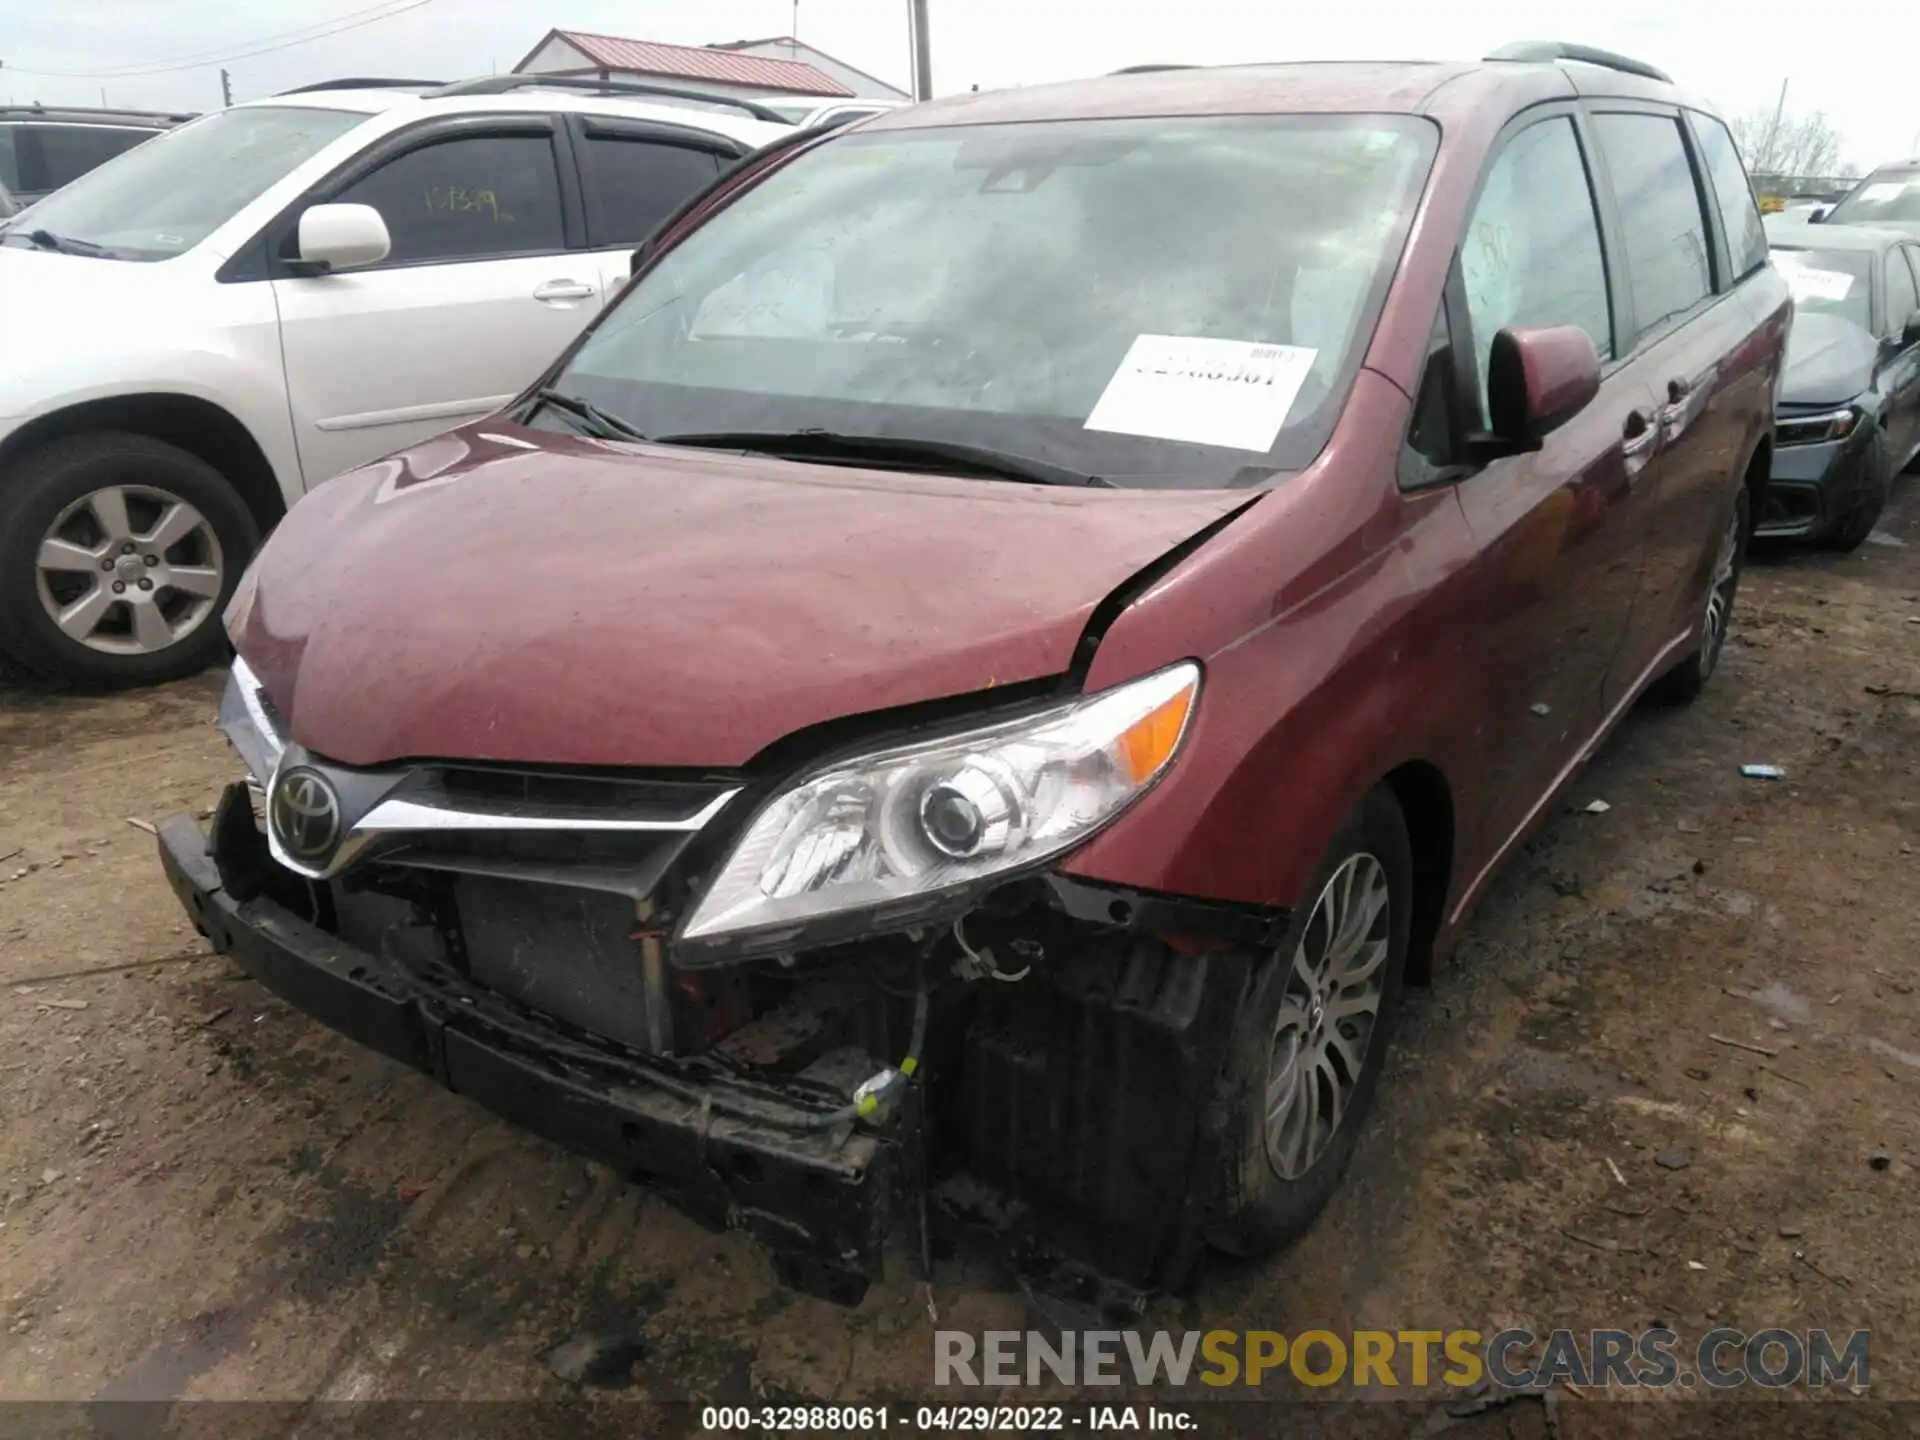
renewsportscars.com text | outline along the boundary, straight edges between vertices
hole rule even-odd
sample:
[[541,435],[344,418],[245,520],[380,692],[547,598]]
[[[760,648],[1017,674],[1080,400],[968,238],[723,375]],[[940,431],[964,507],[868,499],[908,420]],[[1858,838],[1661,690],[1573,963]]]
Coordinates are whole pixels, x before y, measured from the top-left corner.
[[1516,1328],[1485,1336],[1477,1330],[1360,1330],[1344,1336],[1324,1329],[1289,1336],[1277,1331],[1137,1332],[935,1331],[933,1376],[935,1386],[1154,1385],[1259,1386],[1268,1376],[1317,1387],[1347,1382],[1356,1387],[1477,1386],[1484,1378],[1501,1387],[1524,1388],[1558,1382],[1607,1387],[1868,1386],[1870,1382],[1870,1332],[1861,1329],[1836,1337],[1823,1330],[1765,1329],[1752,1333],[1720,1327],[1688,1346],[1674,1330],[1555,1330],[1544,1336]]

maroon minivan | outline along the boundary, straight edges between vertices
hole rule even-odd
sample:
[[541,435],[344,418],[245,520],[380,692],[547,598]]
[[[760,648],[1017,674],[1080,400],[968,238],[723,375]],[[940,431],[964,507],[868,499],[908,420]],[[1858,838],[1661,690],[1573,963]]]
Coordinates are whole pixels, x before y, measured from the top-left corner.
[[499,1113],[765,1240],[793,1284],[856,1297],[893,1243],[924,1257],[929,1227],[991,1218],[1033,1256],[1133,1286],[1181,1284],[1206,1246],[1252,1255],[1298,1235],[1334,1191],[1371,1103],[1402,991],[1450,948],[1491,876],[1644,690],[1690,699],[1720,656],[1756,491],[1769,475],[1774,393],[1791,312],[1727,127],[1647,65],[1575,46],[1526,46],[1471,64],[1326,64],[1171,70],[950,99],[778,144],[726,175],[650,242],[622,299],[512,408],[317,488],[264,545],[227,616],[236,659],[222,720],[252,776],[226,789],[208,836],[186,815],[161,827],[164,868],[200,929],[288,1002]]

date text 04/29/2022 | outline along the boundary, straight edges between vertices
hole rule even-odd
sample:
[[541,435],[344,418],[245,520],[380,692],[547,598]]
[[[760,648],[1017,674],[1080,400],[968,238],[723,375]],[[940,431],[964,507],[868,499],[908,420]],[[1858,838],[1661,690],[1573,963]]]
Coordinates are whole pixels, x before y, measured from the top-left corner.
[[1098,1405],[1071,1408],[1059,1405],[999,1406],[960,1404],[893,1408],[886,1406],[706,1406],[701,1413],[701,1428],[708,1431],[876,1434],[896,1429],[918,1432],[1010,1432],[1122,1431],[1191,1432],[1198,1427],[1193,1415],[1184,1409],[1158,1406]]

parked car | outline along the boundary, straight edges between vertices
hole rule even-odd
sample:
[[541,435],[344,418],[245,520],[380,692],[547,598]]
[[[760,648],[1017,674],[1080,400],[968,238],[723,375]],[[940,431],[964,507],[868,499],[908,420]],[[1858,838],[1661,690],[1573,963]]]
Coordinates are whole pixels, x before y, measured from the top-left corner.
[[24,207],[160,133],[193,118],[192,114],[41,106],[0,105],[0,181]]
[[1796,313],[1778,405],[1772,479],[1757,525],[1758,534],[1814,540],[1843,551],[1857,548],[1874,528],[1896,475],[1920,452],[1920,240],[1899,232],[1849,225],[1771,226],[1772,259],[1794,294]]
[[1333,1192],[1371,1104],[1403,991],[1450,949],[1491,879],[1643,691],[1686,701],[1716,672],[1771,446],[1772,404],[1792,310],[1726,126],[1650,67],[1601,52],[1527,48],[1474,64],[1284,65],[1136,74],[933,102],[781,144],[741,166],[661,232],[623,299],[514,405],[320,487],[268,539],[227,614],[237,653],[222,716],[250,777],[224,791],[208,835],[186,814],[160,827],[163,868],[199,930],[292,1004],[509,1117],[763,1238],[793,1281],[847,1299],[878,1271],[888,1235],[997,1194],[1031,1241],[1130,1284],[1177,1283],[1206,1242],[1253,1255],[1298,1235]]
[[912,101],[867,97],[824,101],[818,96],[792,95],[761,97],[762,102],[802,129],[828,129],[905,106]]
[[1824,223],[1899,229],[1920,238],[1920,157],[1878,168],[1829,211]]
[[0,373],[0,650],[46,674],[102,684],[150,681],[193,672],[224,651],[217,615],[257,542],[296,497],[331,475],[505,404],[573,339],[628,276],[633,251],[661,219],[744,155],[793,128],[750,100],[696,111],[650,86],[508,75],[427,89],[423,81],[325,86],[229,108],[128,153],[42,202],[0,238],[0,304],[10,343],[30,342],[37,362]]

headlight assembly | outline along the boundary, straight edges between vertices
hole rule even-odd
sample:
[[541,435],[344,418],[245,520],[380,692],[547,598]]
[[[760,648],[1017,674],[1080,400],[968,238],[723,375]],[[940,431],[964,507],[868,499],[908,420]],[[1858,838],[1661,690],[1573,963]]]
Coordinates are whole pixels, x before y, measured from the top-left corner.
[[1145,793],[1173,760],[1188,729],[1200,686],[1200,668],[1190,662],[1035,715],[836,763],[801,778],[763,805],[712,879],[678,938],[692,949],[724,939],[757,951],[786,948],[816,919],[855,913],[902,922],[1015,872],[1030,869],[1083,842]]
[[1839,440],[1851,434],[1860,419],[1860,413],[1851,407],[1820,414],[1789,416],[1778,416],[1776,420],[1776,444],[1782,447],[1823,443]]

